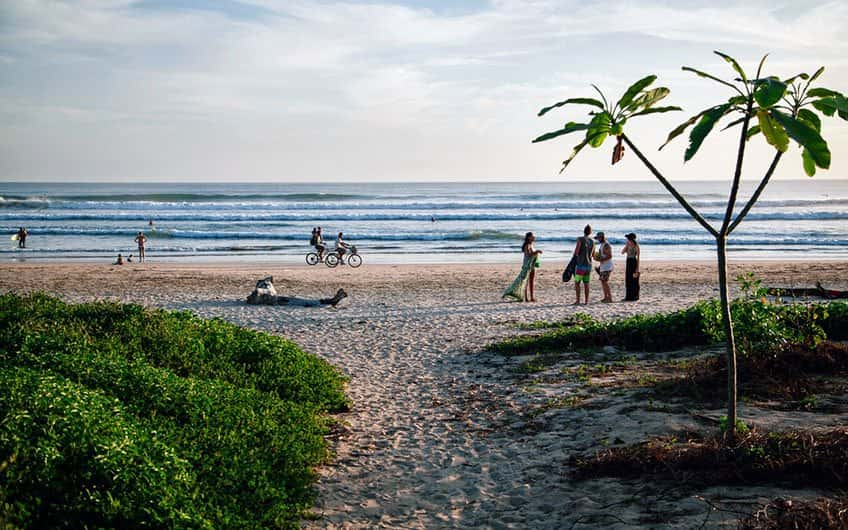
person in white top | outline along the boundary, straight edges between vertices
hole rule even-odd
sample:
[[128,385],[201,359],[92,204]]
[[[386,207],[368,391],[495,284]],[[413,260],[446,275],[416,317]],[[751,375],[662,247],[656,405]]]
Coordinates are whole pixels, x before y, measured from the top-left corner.
[[335,246],[335,250],[339,257],[340,264],[344,264],[343,257],[350,245],[343,241],[343,233],[339,231],[336,241]]
[[609,284],[609,279],[614,267],[612,250],[610,244],[606,241],[604,232],[598,232],[595,238],[599,243],[595,252],[594,259],[601,264],[595,269],[598,273],[602,286],[604,297],[600,302],[608,303],[613,301]]

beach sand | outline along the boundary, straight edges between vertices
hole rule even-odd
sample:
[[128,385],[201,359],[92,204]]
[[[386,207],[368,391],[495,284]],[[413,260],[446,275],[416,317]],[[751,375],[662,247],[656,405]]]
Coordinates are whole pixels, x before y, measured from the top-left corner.
[[[523,332],[516,325],[537,320],[559,320],[580,311],[602,319],[683,308],[700,299],[718,296],[713,262],[643,262],[640,302],[600,304],[600,284],[593,278],[591,304],[575,308],[573,285],[559,281],[563,263],[544,261],[537,280],[537,303],[501,302],[500,294],[518,272],[519,264],[449,265],[365,265],[359,269],[298,266],[271,263],[177,264],[151,262],[119,266],[71,263],[5,263],[0,266],[0,292],[47,291],[72,301],[108,299],[183,310],[286,336],[326,359],[350,376],[349,394],[354,404],[351,412],[337,416],[342,426],[332,437],[334,460],[319,470],[316,518],[303,524],[315,528],[507,528],[632,527],[673,528],[714,527],[737,516],[729,512],[712,511],[707,501],[746,512],[776,496],[811,497],[819,492],[760,487],[716,488],[679,494],[667,485],[616,479],[574,481],[569,477],[567,460],[605,447],[686,429],[710,431],[723,411],[656,406],[634,396],[637,389],[619,387],[602,378],[587,383],[564,376],[564,371],[587,361],[575,353],[543,372],[524,374],[515,370],[523,358],[506,358],[484,350],[487,343]],[[848,262],[754,262],[732,265],[731,276],[750,270],[774,286],[812,286],[816,280],[835,289],[848,289]],[[350,296],[336,308],[246,306],[243,301],[258,279],[271,274],[279,294],[303,297],[328,297],[343,287]],[[759,426],[776,427],[845,425],[848,415],[776,411],[741,402],[739,415]],[[660,356],[638,355],[633,370],[649,373]],[[619,262],[612,281],[614,299],[623,298],[623,262]],[[593,362],[604,359],[600,351]]]

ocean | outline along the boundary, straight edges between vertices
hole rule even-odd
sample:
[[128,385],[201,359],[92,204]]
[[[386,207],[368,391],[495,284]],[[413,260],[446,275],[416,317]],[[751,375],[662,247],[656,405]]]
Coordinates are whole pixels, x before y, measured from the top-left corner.
[[[356,245],[365,263],[492,262],[518,261],[524,232],[534,231],[544,259],[566,259],[585,223],[605,233],[613,246],[623,245],[625,232],[637,232],[644,260],[714,259],[713,239],[655,182],[564,181],[507,183],[187,184],[0,183],[0,225],[7,235],[0,247],[0,261],[27,260],[112,260],[118,253],[135,254],[134,237],[139,230],[147,235],[149,261],[210,261],[269,260],[304,264],[312,228],[320,225],[328,242],[342,230],[346,240]],[[848,182],[810,179],[772,182],[745,221],[730,237],[731,259],[843,260],[848,257]],[[680,182],[679,189],[716,225],[723,212],[728,190],[728,182]],[[22,225],[30,232],[26,249],[20,249],[9,237]],[[746,199],[751,188],[745,188],[741,198]]]

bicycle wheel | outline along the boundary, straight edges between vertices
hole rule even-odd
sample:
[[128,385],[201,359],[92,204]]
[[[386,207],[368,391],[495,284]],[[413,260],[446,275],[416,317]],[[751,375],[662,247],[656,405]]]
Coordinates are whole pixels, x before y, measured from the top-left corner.
[[362,257],[357,254],[352,254],[348,259],[348,263],[350,266],[355,268],[360,266],[362,263]]
[[315,265],[319,262],[319,258],[317,254],[318,253],[311,252],[313,253],[308,253],[306,256],[306,263],[309,265]]
[[339,262],[339,259],[337,254],[328,254],[325,258],[325,263],[328,267],[333,268],[337,266]]

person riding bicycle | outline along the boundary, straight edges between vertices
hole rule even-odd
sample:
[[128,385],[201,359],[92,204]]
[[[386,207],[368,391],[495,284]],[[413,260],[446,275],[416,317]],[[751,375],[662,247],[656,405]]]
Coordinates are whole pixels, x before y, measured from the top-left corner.
[[350,248],[350,245],[343,240],[343,233],[339,232],[335,245],[335,250],[339,257],[340,264],[344,264],[343,257],[346,252],[346,249]]
[[322,231],[321,227],[314,227],[312,233],[312,237],[310,243],[314,246],[317,251],[319,261],[323,261],[323,254],[326,248],[322,236]]

